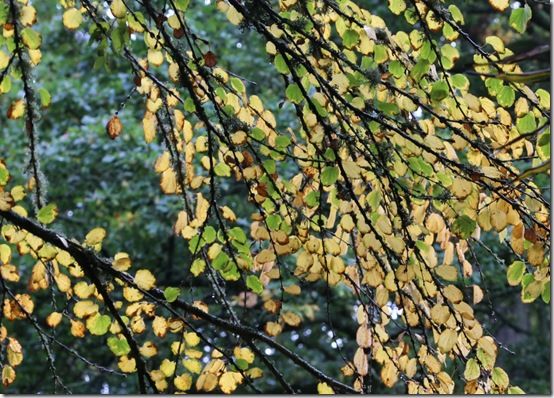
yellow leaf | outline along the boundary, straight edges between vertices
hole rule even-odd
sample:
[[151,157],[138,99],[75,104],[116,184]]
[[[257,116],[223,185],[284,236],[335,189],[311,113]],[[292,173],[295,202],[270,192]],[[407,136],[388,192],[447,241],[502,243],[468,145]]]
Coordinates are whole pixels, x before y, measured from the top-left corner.
[[184,337],[186,342],[187,346],[192,347],[193,347],[199,344],[200,342],[200,337],[194,332],[187,332]]
[[219,385],[221,389],[225,394],[229,394],[233,392],[238,386],[241,382],[243,378],[241,374],[237,372],[225,372],[219,380]]
[[112,267],[118,271],[123,272],[127,271],[131,266],[131,260],[128,254],[123,252],[118,252],[114,257],[114,259],[112,263]]
[[165,358],[160,365],[160,369],[166,377],[171,377],[175,371],[176,367],[176,365],[175,361],[170,361],[169,359]]
[[198,374],[201,372],[202,368],[202,364],[198,360],[192,359],[185,359],[184,361],[183,359],[183,364],[187,370],[188,370],[192,373]]
[[482,301],[482,300],[484,296],[482,289],[477,285],[473,285],[473,304],[477,304]]
[[450,316],[450,312],[447,306],[438,304],[431,309],[431,317],[433,321],[440,325],[444,324],[448,320]]
[[69,8],[64,12],[63,17],[63,23],[66,28],[70,30],[74,30],[78,28],[81,23],[83,19],[81,12],[75,8]]
[[136,360],[133,358],[129,358],[128,356],[124,355],[119,358],[118,366],[121,371],[125,373],[134,373],[136,370]]
[[11,103],[10,108],[9,106],[7,115],[9,119],[17,119],[23,116],[26,108],[25,103],[22,99],[20,99]]
[[381,371],[381,380],[383,381],[384,385],[390,388],[395,385],[398,379],[398,374],[397,369],[394,363],[390,361],[387,361],[385,365],[383,367]]
[[459,303],[463,298],[463,294],[460,289],[459,289],[453,285],[449,285],[444,289],[443,293],[445,297],[449,300],[454,303]]
[[149,290],[154,287],[156,280],[154,276],[149,270],[143,269],[142,270],[138,270],[135,276],[134,281],[138,287],[144,290]]
[[113,0],[110,6],[110,9],[115,18],[119,18],[117,19],[124,18],[126,15],[126,8],[124,3],[123,0]]
[[234,350],[234,356],[238,359],[242,359],[249,363],[250,364],[254,362],[255,357],[251,350],[249,348],[243,347],[244,348],[239,347],[235,347]]
[[165,337],[168,327],[166,319],[162,317],[158,316],[156,316],[153,321],[152,326],[155,335],[161,338]]
[[79,318],[84,318],[88,316],[92,315],[98,312],[99,308],[98,305],[93,302],[89,300],[83,300],[85,301],[80,301],[75,304],[73,308],[73,311],[75,315]]
[[442,353],[446,353],[450,352],[455,345],[457,341],[457,334],[454,330],[447,328],[441,333],[439,338],[438,341],[438,345],[439,349]]
[[99,228],[95,228],[88,233],[85,238],[85,244],[89,246],[95,246],[101,244],[105,237],[106,237],[106,233],[105,229],[98,227]]
[[293,295],[300,295],[301,293],[301,287],[295,284],[285,287],[283,290],[287,293]]
[[507,9],[509,6],[510,1],[508,0],[489,0],[489,4],[497,11],[501,12]]
[[62,318],[62,314],[58,312],[53,312],[46,318],[46,322],[48,326],[54,328],[61,322]]
[[235,214],[232,209],[231,209],[227,206],[223,206],[222,208],[221,206],[222,214],[223,218],[224,218],[229,221],[233,222],[237,220],[237,218]]
[[456,281],[458,278],[458,273],[457,268],[451,265],[442,265],[434,269],[436,274],[443,279],[449,281]]
[[234,25],[238,25],[242,22],[243,18],[242,14],[241,14],[231,5],[230,4],[226,14],[229,21]]
[[165,194],[174,194],[178,191],[177,180],[177,176],[173,169],[169,168],[162,173],[160,184],[161,191]]
[[367,348],[371,347],[372,343],[372,333],[370,328],[368,328],[367,324],[362,324],[358,329],[356,335],[356,341],[359,347],[366,348]]
[[81,338],[84,337],[85,333],[85,326],[81,321],[77,321],[71,320],[71,334],[75,337]]
[[317,386],[318,394],[325,395],[329,395],[334,394],[334,391],[327,383],[323,382],[319,382]]
[[143,128],[144,132],[145,140],[148,143],[152,142],[156,136],[157,122],[155,115],[152,113],[147,111],[144,116],[143,121]]
[[301,318],[296,314],[290,311],[285,311],[281,316],[285,323],[286,323],[290,326],[294,327],[299,326],[301,322]]
[[209,392],[213,390],[217,385],[218,383],[218,379],[216,375],[211,373],[206,373],[199,376],[196,382],[196,389],[200,391],[204,391]]
[[192,384],[192,377],[188,374],[183,374],[179,376],[177,376],[174,380],[174,384],[177,389],[183,391],[187,391],[191,388]]
[[274,336],[272,337],[279,335],[282,331],[282,327],[279,323],[273,322],[269,321],[271,322],[267,322],[264,328],[264,329],[269,336]]
[[73,289],[74,294],[78,297],[82,299],[85,299],[91,296],[95,291],[95,286],[92,284],[88,284],[87,282],[81,281],[76,284]]
[[271,261],[274,261],[276,257],[274,252],[268,249],[265,249],[256,255],[256,261],[261,264],[267,263]]
[[2,370],[2,382],[5,387],[6,387],[13,383],[16,377],[16,374],[14,369],[9,365],[4,365],[3,369]]
[[368,358],[363,349],[362,348],[358,348],[354,356],[353,361],[355,367],[358,374],[362,376],[364,376],[368,374],[369,370]]
[[1,244],[0,247],[0,262],[3,264],[7,264],[10,262],[11,258],[11,250],[9,246],[5,244]]
[[263,370],[257,367],[255,367],[247,370],[246,373],[250,378],[254,379],[259,378],[263,376]]
[[36,21],[36,10],[34,7],[30,6],[23,6],[20,11],[20,20],[23,25],[28,26],[32,26]]
[[141,355],[145,357],[149,358],[156,355],[158,351],[156,346],[152,343],[152,342],[148,341],[141,346],[139,350]]
[[195,215],[199,225],[203,225],[208,215],[208,211],[210,207],[209,201],[205,199],[201,193],[197,193],[197,201]]

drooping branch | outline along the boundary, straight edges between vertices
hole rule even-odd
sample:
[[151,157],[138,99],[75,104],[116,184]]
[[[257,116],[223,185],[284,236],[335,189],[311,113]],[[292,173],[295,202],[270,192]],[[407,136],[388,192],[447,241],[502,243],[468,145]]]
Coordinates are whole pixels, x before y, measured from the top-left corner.
[[[236,324],[205,312],[199,308],[182,300],[177,300],[171,303],[167,302],[161,289],[156,288],[142,292],[156,302],[171,310],[174,315],[180,316],[177,310],[181,310],[188,314],[199,318],[214,326],[238,335],[246,339],[257,340],[266,344],[282,354],[298,366],[302,368],[317,379],[326,382],[340,391],[347,393],[358,393],[356,390],[327,375],[289,349],[264,334],[253,328]],[[0,211],[0,216],[13,225],[34,235],[62,250],[66,251],[82,266],[88,268],[90,273],[86,276],[92,277],[93,284],[98,278],[98,273],[104,273],[121,280],[130,286],[142,290],[136,285],[132,276],[127,273],[119,271],[113,268],[111,262],[107,259],[100,257],[91,250],[84,247],[75,241],[69,239],[62,235],[12,211]]]

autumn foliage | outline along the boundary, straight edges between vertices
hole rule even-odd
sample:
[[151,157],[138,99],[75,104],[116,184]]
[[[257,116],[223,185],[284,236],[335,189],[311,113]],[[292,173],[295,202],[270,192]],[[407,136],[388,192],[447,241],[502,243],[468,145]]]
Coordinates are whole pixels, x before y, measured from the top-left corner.
[[[2,108],[12,124],[18,122],[28,149],[28,180],[12,179],[10,159],[0,160],[0,259],[2,303],[0,334],[3,385],[17,383],[19,365],[32,353],[13,326],[24,322],[38,334],[57,384],[64,387],[63,373],[56,373],[55,351],[68,349],[58,342],[54,333],[68,333],[75,339],[90,339],[110,351],[116,371],[137,381],[133,392],[259,392],[259,379],[273,379],[282,392],[295,392],[268,349],[310,378],[319,393],[369,393],[374,382],[409,393],[522,393],[496,361],[502,346],[489,334],[473,308],[487,297],[477,251],[493,256],[481,239],[486,235],[510,247],[510,263],[497,262],[523,302],[550,301],[550,202],[537,180],[550,172],[550,94],[535,87],[500,36],[490,36],[478,44],[464,31],[464,14],[450,1],[388,0],[391,16],[405,20],[409,29],[390,31],[385,20],[351,0],[217,1],[217,8],[236,29],[250,30],[263,39],[272,72],[282,78],[281,105],[268,104],[262,93],[253,94],[253,83],[223,67],[207,41],[187,24],[189,0],[60,1],[60,21],[68,30],[90,35],[90,42],[126,62],[134,95],[143,97],[141,114],[126,114],[142,122],[144,141],[164,146],[153,166],[162,194],[179,197],[183,206],[172,220],[174,232],[188,252],[171,284],[159,284],[159,266],[134,262],[134,253],[106,253],[102,248],[111,231],[91,224],[87,236],[67,236],[55,231],[59,208],[46,197],[46,183],[36,151],[38,117],[48,118],[49,92],[38,88],[34,68],[42,61],[40,19],[30,0],[4,0],[0,6],[0,88]],[[351,303],[347,338],[356,348],[340,351],[345,366],[325,370],[288,348],[285,332],[307,325],[313,330],[332,329],[332,293]],[[509,23],[515,32],[523,33],[532,17],[528,4],[511,11],[508,1],[489,1],[492,12],[511,13]],[[125,109],[105,116],[104,139],[119,140],[130,132],[121,117]],[[244,186],[250,213],[242,214],[225,193],[233,185]],[[472,49],[471,73],[454,72],[462,44]],[[327,308],[309,304],[309,296],[327,294]],[[211,296],[194,297],[196,284],[210,285]],[[280,108],[294,115],[291,125],[279,123]],[[36,299],[44,290],[65,302]],[[314,322],[314,313],[327,313],[325,322]],[[236,315],[246,307],[252,318]]]

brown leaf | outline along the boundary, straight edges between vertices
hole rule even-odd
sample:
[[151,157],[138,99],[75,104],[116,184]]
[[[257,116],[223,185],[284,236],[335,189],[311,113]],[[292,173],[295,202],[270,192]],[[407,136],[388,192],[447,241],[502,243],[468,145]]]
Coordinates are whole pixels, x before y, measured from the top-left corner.
[[108,135],[112,140],[118,137],[120,134],[122,130],[122,124],[118,116],[113,116],[109,121],[106,126],[106,131]]
[[533,243],[536,243],[537,241],[537,236],[536,232],[534,228],[528,228],[530,229],[525,229],[524,235],[525,239]]
[[204,62],[206,66],[211,68],[215,66],[217,63],[217,59],[215,55],[212,51],[208,51],[205,55],[204,53]]
[[177,29],[174,29],[173,32],[173,36],[178,39],[179,39],[184,36],[185,31],[181,28]]

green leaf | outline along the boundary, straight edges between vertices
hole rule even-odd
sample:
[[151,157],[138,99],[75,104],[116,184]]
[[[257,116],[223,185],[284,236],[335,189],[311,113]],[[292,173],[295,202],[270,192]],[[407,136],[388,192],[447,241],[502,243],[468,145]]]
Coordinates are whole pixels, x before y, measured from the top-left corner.
[[375,45],[374,50],[374,59],[377,64],[380,64],[386,61],[388,58],[387,48],[383,45],[379,44],[380,45]]
[[268,216],[267,215],[266,222],[270,230],[277,230],[279,227],[282,221],[282,219],[280,215],[276,214],[272,214]]
[[92,335],[102,335],[106,334],[111,323],[111,318],[107,315],[101,315],[97,313],[91,318],[87,322],[87,327]]
[[542,294],[541,292],[541,297],[544,302],[548,304],[549,304],[550,300],[551,292],[550,293],[551,287],[551,282],[549,281],[544,284]]
[[372,191],[368,196],[367,201],[368,203],[371,207],[373,211],[377,211],[378,207],[381,202],[382,198],[381,191],[377,190],[372,190]]
[[352,29],[347,29],[344,33],[342,37],[343,43],[346,47],[350,49],[360,41],[360,38],[358,32]]
[[306,195],[303,199],[305,204],[309,207],[314,207],[318,204],[319,200],[319,192],[317,191],[312,191]]
[[467,362],[465,368],[464,374],[464,378],[468,381],[474,380],[478,378],[480,375],[480,368],[478,363],[474,358],[470,358]]
[[389,71],[395,78],[399,78],[403,76],[405,70],[400,61],[396,60],[393,61],[388,64]]
[[432,166],[420,157],[411,157],[408,161],[410,165],[410,167],[415,173],[420,174],[426,177],[428,177],[432,175],[433,174],[433,170]]
[[447,83],[443,81],[437,81],[432,85],[431,92],[431,99],[435,101],[440,101],[447,97],[449,93],[449,89]]
[[175,287],[167,287],[164,291],[164,296],[167,301],[171,303],[172,302],[173,302],[177,299],[180,294],[180,289]]
[[516,122],[516,126],[519,132],[522,134],[528,133],[534,131],[537,127],[536,119],[532,113],[527,113],[524,117],[520,118],[518,118]]
[[191,0],[174,0],[175,6],[178,9],[182,11],[184,11],[188,8],[190,1]]
[[248,363],[245,359],[240,358],[235,360],[235,363],[238,369],[243,370],[243,371],[248,369],[249,364]]
[[122,356],[128,354],[130,351],[130,347],[126,339],[124,338],[118,338],[114,336],[112,336],[108,338],[107,342],[108,346],[113,353],[117,356]]
[[512,386],[508,388],[507,393],[510,394],[521,395],[525,394],[525,391],[520,388],[521,387],[516,386]]
[[448,6],[448,10],[450,11],[451,16],[454,21],[460,24],[464,24],[464,17],[462,13],[459,8],[455,5],[452,4]]
[[302,92],[300,88],[297,84],[292,84],[286,87],[286,97],[292,102],[298,104],[303,101],[303,96]]
[[429,71],[430,65],[429,61],[428,61],[424,59],[419,59],[414,67],[411,69],[410,73],[411,77],[415,80],[419,80]]
[[242,93],[245,91],[245,87],[244,84],[241,79],[240,79],[236,77],[232,77],[230,80],[230,83],[233,89],[240,93]]
[[277,54],[275,57],[274,61],[274,65],[275,65],[277,71],[282,74],[287,74],[291,73],[286,62],[284,58],[281,54]]
[[527,27],[527,25],[532,16],[532,11],[529,5],[525,4],[525,6],[512,10],[511,14],[509,18],[509,23],[511,27],[520,33],[524,33]]
[[512,106],[515,100],[515,93],[512,87],[508,86],[504,86],[500,91],[497,96],[497,100],[499,105],[503,107],[508,107]]
[[246,243],[247,241],[247,237],[243,230],[239,227],[234,227],[229,230],[228,235],[234,240],[241,243]]
[[328,186],[335,184],[337,180],[339,175],[339,171],[338,167],[325,167],[322,172],[320,177],[323,185]]
[[492,375],[492,380],[499,388],[504,389],[508,387],[509,383],[509,378],[505,371],[499,367],[495,367],[492,372],[491,377]]
[[38,91],[42,108],[46,108],[50,105],[51,101],[51,94],[44,88],[40,88]]
[[203,239],[209,244],[214,242],[216,240],[217,234],[215,229],[211,226],[207,226],[204,230],[202,234]]
[[192,264],[190,269],[192,274],[196,277],[197,277],[204,272],[206,265],[205,261],[201,259],[196,259]]
[[190,98],[186,98],[184,102],[184,107],[185,111],[193,113],[196,109],[196,107],[193,100],[189,97]]
[[533,280],[528,283],[524,285],[521,293],[522,303],[529,303],[533,302],[542,294],[543,288],[541,281]]
[[488,352],[481,348],[478,348],[476,354],[477,357],[482,367],[488,370],[491,370],[493,366],[495,361],[495,357],[491,356]]
[[22,40],[26,47],[30,49],[38,49],[41,43],[41,38],[39,33],[30,28],[26,28],[21,31],[21,36]]
[[231,175],[231,168],[225,163],[222,162],[217,164],[214,168],[214,172],[217,176],[224,177],[230,177]]
[[462,239],[468,239],[476,228],[476,221],[466,215],[463,215],[458,217],[455,221],[452,226],[452,232],[453,232]]
[[508,284],[512,286],[516,286],[520,284],[524,273],[526,268],[524,262],[520,261],[515,261],[507,268],[507,278]]
[[6,185],[9,179],[10,175],[8,169],[1,164],[0,165],[0,186],[2,186]]
[[261,141],[263,141],[266,137],[266,136],[265,132],[261,129],[257,127],[254,127],[250,132],[249,136],[250,135],[254,140]]
[[246,279],[246,283],[247,287],[257,294],[261,294],[263,291],[263,285],[258,277],[254,275],[248,275]]
[[485,79],[485,86],[487,87],[489,94],[493,96],[497,96],[504,85],[503,81],[501,79],[495,78],[490,77]]
[[546,131],[546,132],[540,135],[537,141],[537,152],[541,160],[546,160],[550,159],[551,154],[550,138],[551,136],[550,131]]
[[468,89],[470,84],[468,79],[467,78],[464,74],[455,74],[451,76],[451,79],[453,86],[457,88],[462,90],[466,90]]
[[406,5],[405,0],[388,0],[389,6],[389,8],[393,14],[398,15],[399,15],[406,9]]
[[42,207],[39,211],[37,215],[37,218],[40,223],[45,224],[49,224],[53,222],[57,216],[58,214],[58,210],[56,205],[54,204],[49,204],[49,205]]
[[285,135],[280,135],[275,138],[275,146],[281,149],[286,147],[290,145],[291,141],[290,137],[289,137]]
[[221,272],[222,277],[227,281],[236,281],[240,279],[240,274],[235,264],[231,263],[231,266]]

